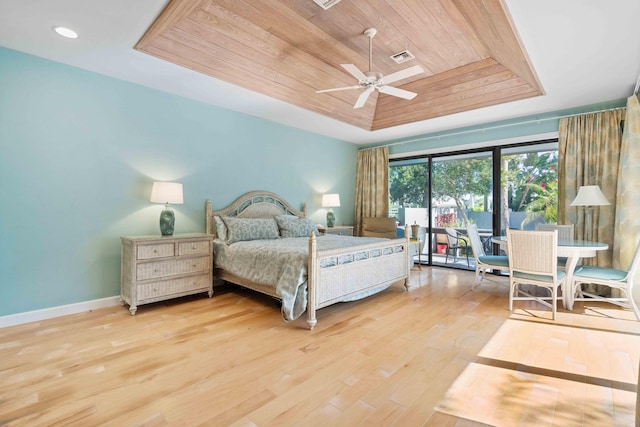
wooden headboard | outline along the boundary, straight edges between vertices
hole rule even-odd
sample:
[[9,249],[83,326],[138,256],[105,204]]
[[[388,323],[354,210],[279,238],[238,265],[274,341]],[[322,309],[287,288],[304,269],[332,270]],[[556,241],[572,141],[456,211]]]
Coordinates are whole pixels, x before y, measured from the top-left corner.
[[292,207],[288,202],[278,195],[274,193],[265,191],[252,191],[241,196],[228,206],[222,209],[213,211],[211,200],[207,200],[205,208],[206,220],[206,230],[207,234],[215,234],[215,225],[214,216],[227,216],[243,218],[273,218],[280,215],[294,215],[302,218],[306,217],[306,205],[302,204],[302,210],[298,210]]

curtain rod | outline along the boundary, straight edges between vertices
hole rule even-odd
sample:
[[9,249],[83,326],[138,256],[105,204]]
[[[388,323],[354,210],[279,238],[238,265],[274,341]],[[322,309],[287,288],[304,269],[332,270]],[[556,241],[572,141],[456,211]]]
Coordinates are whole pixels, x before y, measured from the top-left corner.
[[[534,123],[539,123],[544,121],[555,120],[582,115],[622,109],[627,107],[618,107],[616,108],[611,108],[594,111],[558,116],[537,119],[515,123],[485,127],[485,128],[467,130],[449,133],[441,135],[435,135],[408,140],[395,142],[381,145],[376,147],[392,146],[405,144],[408,143],[435,139],[439,139],[447,137],[478,132],[484,132],[488,130],[498,129],[502,128]],[[640,78],[638,82],[640,85]]]

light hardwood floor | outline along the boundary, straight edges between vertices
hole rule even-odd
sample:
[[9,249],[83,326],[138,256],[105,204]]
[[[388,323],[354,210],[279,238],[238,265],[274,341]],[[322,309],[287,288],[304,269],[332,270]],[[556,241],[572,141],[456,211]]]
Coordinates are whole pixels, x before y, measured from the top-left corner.
[[613,306],[578,303],[574,313],[559,308],[557,320],[552,323],[550,311],[528,302],[517,302],[513,313],[508,312],[506,279],[487,281],[471,292],[473,273],[426,267],[411,272],[411,289],[406,292],[401,284],[361,301],[339,304],[318,311],[318,326],[309,332],[303,319],[284,324],[276,301],[229,286],[210,298],[195,296],[143,306],[134,317],[122,306],[0,329],[0,425],[128,426],[195,425],[250,426],[284,425],[317,426],[480,426],[484,425],[579,426],[633,426],[640,351],[640,326],[631,313]]

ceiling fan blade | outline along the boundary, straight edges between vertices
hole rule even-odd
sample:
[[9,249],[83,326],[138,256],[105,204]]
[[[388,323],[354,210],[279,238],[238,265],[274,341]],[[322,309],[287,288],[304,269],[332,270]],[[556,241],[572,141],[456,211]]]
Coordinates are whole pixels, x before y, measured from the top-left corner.
[[379,83],[388,84],[410,77],[424,72],[423,68],[417,64],[416,66],[410,67],[406,69],[399,71],[383,77]]
[[382,86],[378,88],[379,92],[390,95],[398,97],[409,100],[413,99],[417,95],[416,93],[405,90],[390,86]]
[[359,85],[355,85],[355,86],[344,87],[336,88],[321,90],[316,91],[316,93],[321,93],[337,91],[353,89],[359,89],[363,87]]
[[342,67],[354,77],[359,81],[365,81],[367,80],[367,76],[354,65],[352,64],[341,64],[341,68]]
[[358,98],[353,108],[355,109],[363,107],[367,100],[370,94],[375,90],[375,86],[371,86],[365,90]]

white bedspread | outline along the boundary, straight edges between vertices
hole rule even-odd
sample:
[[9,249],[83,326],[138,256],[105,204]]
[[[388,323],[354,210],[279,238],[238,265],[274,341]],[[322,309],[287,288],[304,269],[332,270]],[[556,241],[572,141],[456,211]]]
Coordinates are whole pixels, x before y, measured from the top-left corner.
[[[309,239],[305,237],[264,240],[240,241],[229,245],[219,239],[214,242],[215,266],[230,272],[244,279],[263,284],[273,284],[277,295],[282,299],[282,315],[285,320],[293,320],[299,317],[306,309],[307,297],[307,270]],[[321,250],[354,246],[382,241],[387,239],[328,235],[322,235],[317,238],[317,249]]]

